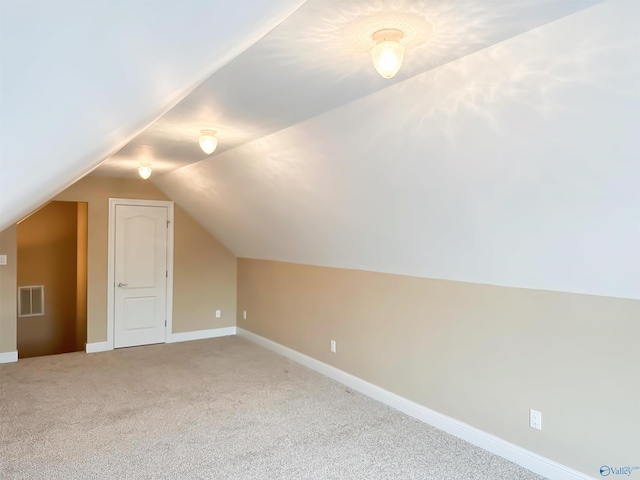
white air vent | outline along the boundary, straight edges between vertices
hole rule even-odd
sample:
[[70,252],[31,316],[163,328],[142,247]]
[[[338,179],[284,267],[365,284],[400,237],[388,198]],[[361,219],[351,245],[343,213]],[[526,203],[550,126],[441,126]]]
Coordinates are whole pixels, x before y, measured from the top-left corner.
[[18,316],[23,317],[40,316],[44,315],[44,286],[26,286],[22,287],[19,287],[18,296]]

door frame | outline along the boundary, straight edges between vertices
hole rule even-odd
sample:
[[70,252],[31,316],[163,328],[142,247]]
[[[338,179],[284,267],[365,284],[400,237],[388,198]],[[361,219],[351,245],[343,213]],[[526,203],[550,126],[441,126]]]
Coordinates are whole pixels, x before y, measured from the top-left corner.
[[165,343],[169,343],[172,335],[173,280],[174,238],[174,202],[170,201],[135,199],[109,198],[108,247],[108,274],[107,283],[108,287],[107,304],[107,350],[114,350],[115,316],[115,243],[116,205],[167,207],[168,226],[167,231],[167,273],[166,312]]

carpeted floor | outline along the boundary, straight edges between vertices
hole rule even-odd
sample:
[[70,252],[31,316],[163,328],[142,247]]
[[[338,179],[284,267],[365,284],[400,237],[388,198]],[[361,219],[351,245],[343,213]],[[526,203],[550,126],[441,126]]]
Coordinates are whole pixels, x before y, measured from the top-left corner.
[[0,479],[22,479],[331,479],[541,479],[537,475],[380,404],[333,381],[258,346],[233,336],[225,338],[133,348],[92,355],[77,353],[20,360],[17,364],[0,365]]

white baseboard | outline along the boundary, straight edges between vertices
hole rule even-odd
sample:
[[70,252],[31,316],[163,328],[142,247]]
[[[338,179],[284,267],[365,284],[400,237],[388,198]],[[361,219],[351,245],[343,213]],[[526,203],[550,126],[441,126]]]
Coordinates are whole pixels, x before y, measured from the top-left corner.
[[[179,333],[170,334],[165,343],[172,343],[204,339],[235,335],[236,333],[236,326],[232,327],[228,327]],[[96,353],[114,350],[113,349],[106,340],[105,342],[87,343],[86,346],[86,353]]]
[[226,327],[213,329],[194,331],[190,332],[176,333],[171,334],[166,343],[172,343],[196,340],[220,337],[227,336],[236,335],[236,326],[232,327]]
[[18,354],[17,350],[12,352],[8,352],[0,353],[0,364],[4,363],[8,363],[17,362],[18,360]]
[[103,341],[105,342],[86,343],[86,350],[85,348],[86,353],[95,353],[109,351],[113,350],[113,347],[110,346],[107,341]]
[[595,480],[589,476],[546,458],[460,421],[437,412],[345,372],[294,350],[243,329],[237,327],[237,335],[282,355],[387,405],[428,424],[464,440],[485,450],[502,457],[551,480]]

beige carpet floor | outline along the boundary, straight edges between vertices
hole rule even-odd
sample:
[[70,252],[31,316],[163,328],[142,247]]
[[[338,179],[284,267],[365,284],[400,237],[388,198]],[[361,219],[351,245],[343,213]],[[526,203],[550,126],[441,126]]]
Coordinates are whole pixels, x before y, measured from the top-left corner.
[[217,339],[124,349],[98,354],[75,353],[19,360],[16,364],[0,365],[0,479],[448,479],[541,479],[537,475],[400,413],[267,350],[234,336]]

